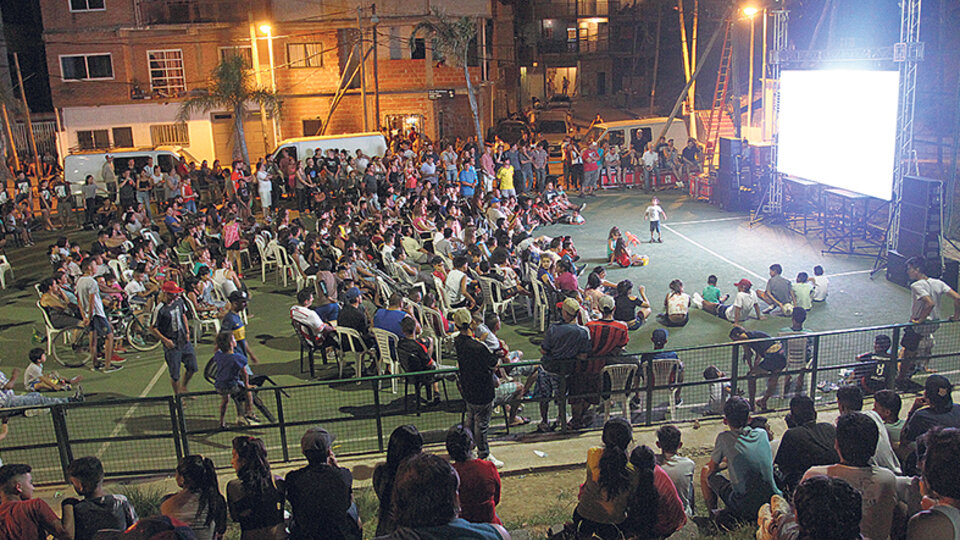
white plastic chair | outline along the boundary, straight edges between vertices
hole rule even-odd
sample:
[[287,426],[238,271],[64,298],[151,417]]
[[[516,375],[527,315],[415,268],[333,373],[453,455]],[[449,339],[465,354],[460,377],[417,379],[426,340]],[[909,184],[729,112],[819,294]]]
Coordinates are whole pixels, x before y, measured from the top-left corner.
[[221,327],[220,322],[217,318],[207,319],[201,319],[198,315],[196,307],[188,297],[184,296],[184,300],[188,307],[192,320],[190,321],[193,328],[192,330],[194,345],[197,346],[200,335],[204,333],[207,327],[213,328],[215,335],[219,333]]
[[278,276],[278,283],[282,274],[283,285],[285,288],[288,284],[288,274],[295,276],[296,274],[296,270],[293,266],[292,260],[284,246],[276,245],[274,249],[278,262],[278,269],[280,273]]
[[516,321],[515,307],[512,298],[508,299],[504,299],[502,284],[496,280],[485,276],[479,276],[479,281],[483,297],[485,307],[489,305],[498,316],[503,317],[508,306],[511,310],[512,320],[515,325]]
[[539,330],[541,333],[545,331],[549,310],[549,306],[545,287],[540,281],[536,280],[531,282],[534,295],[534,300],[533,320],[534,328]]
[[126,285],[126,280],[123,265],[118,259],[112,259],[107,262],[108,266],[114,274],[121,285]]
[[39,283],[35,283],[34,286],[34,288],[38,295],[38,297],[42,297],[42,293],[43,294],[40,288],[40,284]]
[[12,266],[5,255],[0,255],[0,285],[4,289],[6,289],[6,274],[9,272],[11,278],[15,277],[14,276],[14,272]]
[[680,389],[679,387],[670,385],[670,377],[675,371],[679,371],[680,361],[674,358],[663,358],[652,360],[650,368],[652,372],[651,380],[647,381],[647,384],[653,385],[653,403],[648,403],[648,407],[652,407],[657,401],[657,395],[666,393],[668,396],[668,408],[671,420],[676,417],[676,397]]
[[261,274],[262,282],[265,283],[267,269],[270,267],[278,268],[278,259],[275,252],[267,241],[261,236],[256,236],[255,241],[261,260]]
[[52,354],[53,341],[53,337],[58,330],[53,325],[46,310],[41,305],[38,300],[36,303],[37,308],[41,311],[44,323],[45,329],[47,352],[48,355]]
[[[391,374],[395,375],[399,373],[399,364],[395,355],[396,348],[399,338],[391,332],[378,328],[373,328],[372,331],[376,339],[378,350],[378,371],[383,372],[383,366],[386,365],[390,366]],[[397,393],[397,377],[391,378],[391,385],[392,393]]]
[[436,341],[435,348],[437,364],[442,367],[442,352],[445,347],[451,347],[455,339],[459,332],[448,333],[444,327],[443,320],[439,311],[422,305],[418,306],[421,311],[421,325],[425,328],[430,328]]
[[611,411],[615,405],[620,404],[625,418],[630,422],[632,417],[630,392],[625,391],[631,387],[636,375],[638,367],[636,364],[620,364],[606,366],[602,369],[601,376],[603,379],[609,377],[611,383],[610,387],[611,391],[610,396],[604,402],[604,424],[609,419]]
[[338,362],[340,370],[339,375],[343,379],[343,369],[347,362],[345,355],[344,344],[349,342],[351,351],[355,357],[355,375],[358,379],[362,374],[362,359],[373,355],[357,330],[343,326],[336,326],[336,337],[341,349],[338,354],[344,355],[342,361]]

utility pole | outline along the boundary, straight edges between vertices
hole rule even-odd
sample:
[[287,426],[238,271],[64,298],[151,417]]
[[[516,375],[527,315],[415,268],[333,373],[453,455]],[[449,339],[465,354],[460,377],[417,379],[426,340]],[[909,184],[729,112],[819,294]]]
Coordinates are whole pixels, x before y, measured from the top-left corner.
[[10,121],[6,102],[0,102],[0,108],[2,111],[6,134],[10,144],[10,151],[11,151],[14,163],[14,171],[19,170],[21,167],[16,147],[16,143]]
[[[692,19],[692,31],[690,61],[690,71],[691,75],[696,69],[697,63],[697,48],[698,32],[699,10],[699,0],[694,0],[694,9]],[[694,78],[691,85],[688,96],[690,107],[690,135],[696,139],[698,136],[696,111],[695,104],[696,82]]]
[[650,98],[650,114],[653,114],[655,109],[655,97],[657,81],[657,75],[659,66],[661,33],[663,8],[658,1],[655,5],[657,10],[657,20],[654,55],[654,60]]
[[692,70],[690,62],[686,28],[683,7],[683,0],[677,0],[679,23],[681,36],[682,54],[685,82],[690,83]]
[[[260,63],[258,45],[258,39],[252,13],[248,13],[249,30],[251,43],[252,63],[251,68],[254,73],[254,77],[257,88],[262,88],[262,75],[260,69]],[[260,121],[261,131],[264,147],[264,153],[268,153],[271,150],[268,137],[267,123],[265,107],[260,104]]]
[[13,54],[19,84],[21,97],[23,102],[24,111],[27,127],[28,138],[33,154],[38,181],[42,173],[42,170],[35,139],[30,112],[26,97],[19,60],[17,52]]
[[357,6],[357,20],[359,35],[358,45],[360,54],[360,66],[361,88],[362,111],[363,115],[363,128],[365,132],[369,130],[368,119],[368,111],[366,89],[365,64],[365,58],[363,41],[362,7]]
[[373,31],[373,66],[374,88],[374,97],[375,121],[376,129],[379,131],[381,127],[380,120],[380,97],[378,71],[378,28],[379,18],[376,13],[376,4],[372,4],[371,10],[372,12],[371,20]]

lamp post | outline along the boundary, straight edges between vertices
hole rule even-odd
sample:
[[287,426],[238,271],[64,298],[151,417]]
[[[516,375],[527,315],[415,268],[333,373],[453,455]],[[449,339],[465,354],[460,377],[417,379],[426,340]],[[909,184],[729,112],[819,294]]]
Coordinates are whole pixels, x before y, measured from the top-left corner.
[[[269,24],[264,24],[260,26],[260,31],[266,35],[268,47],[269,66],[271,77],[271,90],[275,95],[277,92],[277,87],[274,54],[272,28]],[[276,114],[273,114],[273,124],[274,140],[277,145],[280,140],[280,131]]]
[[372,35],[373,49],[373,67],[374,89],[374,100],[375,122],[375,128],[379,131],[381,126],[380,121],[380,99],[379,90],[378,67],[378,24],[380,21],[376,13],[376,3],[371,6],[372,14],[370,21],[373,29]]
[[746,7],[742,9],[742,14],[748,18],[750,25],[750,41],[749,64],[748,97],[748,106],[747,127],[752,128],[754,85],[755,44],[755,16],[761,11],[754,7]]

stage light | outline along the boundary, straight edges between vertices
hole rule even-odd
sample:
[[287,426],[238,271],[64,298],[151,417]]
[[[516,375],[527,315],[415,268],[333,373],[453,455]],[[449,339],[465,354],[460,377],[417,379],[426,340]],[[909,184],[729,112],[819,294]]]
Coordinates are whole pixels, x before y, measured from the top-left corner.
[[742,14],[747,17],[751,18],[758,14],[761,11],[757,8],[752,6],[742,8]]
[[784,70],[780,79],[780,109],[778,117],[778,139],[777,170],[787,175],[800,178],[889,201],[892,196],[899,85],[899,73],[895,71],[847,70],[792,71]]

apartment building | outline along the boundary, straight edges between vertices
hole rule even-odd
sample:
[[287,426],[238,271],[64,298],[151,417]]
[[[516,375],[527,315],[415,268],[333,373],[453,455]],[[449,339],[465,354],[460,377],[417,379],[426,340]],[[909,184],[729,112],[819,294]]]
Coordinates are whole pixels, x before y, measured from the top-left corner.
[[[469,62],[472,81],[477,90],[485,126],[514,107],[516,78],[504,73],[506,66],[512,67],[513,10],[496,0],[464,0],[454,3],[435,0],[386,0],[375,5],[346,0],[41,0],[48,67],[54,106],[60,111],[63,125],[61,147],[70,150],[115,147],[140,147],[167,144],[182,145],[198,159],[229,161],[233,155],[232,114],[225,110],[193,115],[184,125],[175,121],[181,100],[206,88],[210,72],[226,54],[244,57],[260,87],[276,89],[284,104],[277,118],[263,118],[254,106],[245,113],[244,124],[251,157],[266,154],[283,138],[374,130],[380,127],[415,127],[432,138],[473,135],[463,68],[438,56],[428,40],[418,39],[410,46],[411,29],[439,5],[450,17],[469,16],[477,20],[478,38]],[[357,67],[364,49],[364,79]]]

